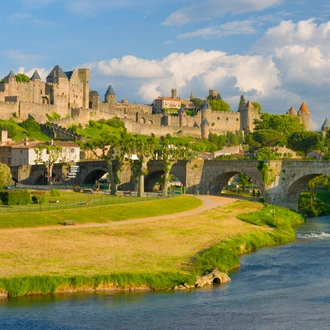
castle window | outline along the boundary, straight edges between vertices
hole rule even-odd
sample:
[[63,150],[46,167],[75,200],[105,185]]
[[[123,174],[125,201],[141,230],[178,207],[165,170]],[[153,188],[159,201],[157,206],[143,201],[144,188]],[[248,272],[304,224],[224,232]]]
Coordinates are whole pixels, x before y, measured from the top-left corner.
[[220,120],[220,117],[217,117],[217,120]]
[[229,120],[227,116],[226,121],[228,121]]
[[236,117],[236,121],[239,121],[238,117],[237,119]]

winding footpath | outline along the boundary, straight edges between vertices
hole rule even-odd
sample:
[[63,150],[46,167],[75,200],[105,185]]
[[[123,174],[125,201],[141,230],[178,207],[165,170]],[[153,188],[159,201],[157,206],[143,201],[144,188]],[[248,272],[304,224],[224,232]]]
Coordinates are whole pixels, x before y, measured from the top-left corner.
[[239,199],[244,199],[239,197],[228,197],[205,195],[190,195],[200,199],[203,201],[203,205],[197,208],[182,212],[163,215],[151,217],[147,217],[120,221],[104,223],[96,223],[78,224],[75,226],[44,226],[38,227],[18,228],[0,229],[0,233],[10,232],[14,233],[16,232],[37,231],[63,229],[69,230],[81,228],[96,227],[113,226],[117,226],[131,224],[140,223],[150,221],[156,221],[170,218],[175,217],[184,217],[193,215],[227,204],[231,203]]

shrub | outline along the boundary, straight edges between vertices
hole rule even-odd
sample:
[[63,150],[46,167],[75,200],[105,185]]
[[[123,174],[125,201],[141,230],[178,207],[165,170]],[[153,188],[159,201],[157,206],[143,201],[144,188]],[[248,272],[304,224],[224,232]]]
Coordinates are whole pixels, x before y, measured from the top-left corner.
[[45,192],[43,191],[33,191],[32,193],[31,191],[32,197],[32,202],[35,204],[41,204],[45,203],[45,196],[44,198]]
[[1,193],[1,199],[4,204],[11,205],[26,205],[30,204],[31,198],[30,192],[27,190],[14,190],[12,191],[6,191]]
[[50,192],[50,196],[55,197],[56,196],[60,196],[60,191],[54,188],[52,188]]

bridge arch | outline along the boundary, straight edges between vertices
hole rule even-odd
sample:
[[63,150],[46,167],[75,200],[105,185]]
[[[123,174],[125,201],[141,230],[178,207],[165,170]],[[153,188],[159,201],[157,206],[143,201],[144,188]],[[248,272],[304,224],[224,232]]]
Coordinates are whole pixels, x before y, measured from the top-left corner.
[[298,204],[299,196],[301,192],[308,182],[317,177],[322,175],[324,174],[318,173],[320,174],[314,173],[313,174],[309,174],[301,177],[292,184],[289,188],[286,197],[286,206],[293,209],[298,210]]
[[263,185],[260,185],[259,180],[260,179],[256,177],[250,173],[246,173],[243,171],[239,171],[235,170],[237,171],[231,171],[225,172],[220,174],[216,177],[209,183],[208,190],[207,190],[210,195],[220,195],[222,190],[227,184],[230,179],[236,175],[240,173],[246,174],[253,182],[262,192],[263,194]]
[[80,184],[93,184],[101,178],[104,174],[108,173],[107,169],[103,167],[97,167],[90,170],[90,171],[83,175],[80,181]]

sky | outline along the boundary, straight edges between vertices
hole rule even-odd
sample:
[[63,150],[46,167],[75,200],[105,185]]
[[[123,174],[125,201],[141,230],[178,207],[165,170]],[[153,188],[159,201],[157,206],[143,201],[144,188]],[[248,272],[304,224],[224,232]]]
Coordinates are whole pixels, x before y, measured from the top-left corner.
[[330,117],[330,2],[326,0],[120,0],[11,0],[1,2],[0,16],[2,24],[0,55],[0,78],[6,76],[11,70],[31,76],[36,68],[44,80],[54,65],[60,65],[64,71],[70,71],[74,68],[85,67],[90,68],[91,74],[90,87],[99,92],[102,101],[109,84],[113,86],[118,102],[125,97],[130,102],[151,104],[157,96],[170,96],[172,87],[177,89],[177,95],[183,98],[189,98],[191,92],[204,100],[210,89],[217,89],[223,100],[229,103],[233,111],[237,111],[241,94],[247,100],[261,103],[264,112],[283,114],[292,106],[298,111],[304,101],[311,114],[313,131],[319,129],[327,116]]

